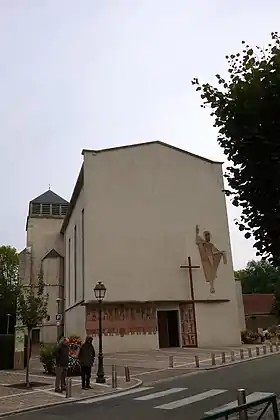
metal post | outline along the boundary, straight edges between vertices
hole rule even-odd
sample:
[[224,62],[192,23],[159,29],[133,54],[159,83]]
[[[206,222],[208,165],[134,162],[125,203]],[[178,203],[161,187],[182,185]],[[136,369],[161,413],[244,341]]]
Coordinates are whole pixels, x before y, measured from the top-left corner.
[[199,362],[199,358],[197,354],[195,357],[195,364],[198,369],[200,366]]
[[267,349],[266,345],[263,345],[263,354],[267,354]]
[[129,367],[127,366],[125,366],[125,376],[126,382],[130,382],[130,374]]
[[279,412],[277,402],[276,396],[275,395],[272,401],[272,407],[274,416],[274,420],[278,420],[280,419],[279,414]]
[[[245,389],[238,389],[237,392],[237,402],[238,406],[246,404],[246,394]],[[248,420],[247,410],[246,409],[239,412],[239,420]]]
[[222,364],[225,364],[226,362],[226,357],[225,352],[222,352],[221,359],[222,357]]
[[116,365],[112,365],[112,388],[116,388],[117,386],[117,376]]
[[244,358],[244,350],[242,349],[240,349],[240,359],[243,360]]
[[173,368],[174,366],[174,359],[172,355],[170,356],[169,357],[169,368]]
[[70,398],[72,395],[72,378],[67,377],[66,380],[66,398]]
[[277,341],[276,346],[276,352],[280,351],[279,350],[279,343]]
[[256,356],[259,356],[260,354],[260,349],[257,345],[256,350]]
[[216,365],[215,354],[216,353],[211,353],[212,365],[212,366]]
[[103,301],[99,300],[99,344],[98,363],[98,368],[96,380],[96,383],[102,383],[104,384],[106,382],[104,374],[103,357],[102,335],[102,302]]
[[235,360],[235,355],[234,351],[231,351],[231,361],[234,362]]
[[274,352],[273,351],[273,345],[271,342],[269,346],[270,348],[270,353]]
[[6,333],[8,336],[9,332],[10,320],[11,314],[10,313],[6,314],[7,316],[7,328]]
[[248,357],[251,358],[252,356],[252,349],[250,348],[248,348]]

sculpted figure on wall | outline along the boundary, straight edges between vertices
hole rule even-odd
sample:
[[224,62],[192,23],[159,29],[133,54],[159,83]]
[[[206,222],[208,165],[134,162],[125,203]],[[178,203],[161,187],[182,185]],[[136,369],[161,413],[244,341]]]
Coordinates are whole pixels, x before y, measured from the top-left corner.
[[197,224],[196,229],[196,244],[197,244],[201,259],[201,261],[206,281],[210,283],[210,293],[215,293],[214,281],[217,277],[217,271],[222,258],[223,258],[223,263],[227,265],[227,259],[226,252],[218,250],[211,242],[211,235],[209,231],[205,231],[203,234],[203,239],[199,234],[199,227]]

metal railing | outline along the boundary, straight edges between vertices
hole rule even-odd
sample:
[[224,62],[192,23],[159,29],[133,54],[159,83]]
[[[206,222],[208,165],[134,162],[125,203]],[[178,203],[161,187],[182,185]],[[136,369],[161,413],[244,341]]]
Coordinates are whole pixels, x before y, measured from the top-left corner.
[[238,415],[239,420],[248,420],[248,410],[254,407],[264,405],[258,417],[253,418],[257,420],[261,420],[269,408],[272,408],[273,418],[275,420],[280,420],[276,396],[275,394],[268,394],[265,397],[254,400],[255,401],[246,402],[245,390],[241,389],[243,390],[238,390],[237,399],[237,405],[233,407],[221,409],[213,410],[213,413],[209,412],[200,420],[210,420],[223,419],[228,420],[231,415]]

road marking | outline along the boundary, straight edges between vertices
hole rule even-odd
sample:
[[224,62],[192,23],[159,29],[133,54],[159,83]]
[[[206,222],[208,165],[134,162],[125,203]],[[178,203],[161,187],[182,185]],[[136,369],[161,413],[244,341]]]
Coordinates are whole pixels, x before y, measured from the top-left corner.
[[161,409],[170,410],[182,407],[205,399],[208,398],[221,394],[227,391],[228,390],[215,389],[211,389],[211,390],[198,394],[185,398],[165,404],[156,407],[154,408]]
[[113,393],[109,395],[99,396],[101,397],[94,398],[87,400],[80,401],[77,403],[81,404],[85,404],[94,403],[111,399],[137,393],[140,392],[146,391],[153,388],[154,387],[139,387],[141,388],[137,388],[122,392],[117,393]]
[[[229,403],[218,407],[203,414],[208,415],[213,415],[225,410],[237,407],[237,401],[233,401]],[[270,393],[257,392],[247,395],[246,398],[246,402],[249,403],[257,400],[263,398],[268,397],[274,395]]]
[[150,400],[164,396],[187,390],[187,388],[172,388],[166,390],[142,396],[134,398],[134,400],[145,401]]

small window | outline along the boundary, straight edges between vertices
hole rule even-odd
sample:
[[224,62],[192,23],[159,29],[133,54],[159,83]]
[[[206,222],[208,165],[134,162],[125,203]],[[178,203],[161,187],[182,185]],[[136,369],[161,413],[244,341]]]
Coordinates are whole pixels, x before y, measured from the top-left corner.
[[58,204],[52,204],[52,215],[54,215],[58,216],[60,213],[59,214],[60,209]]
[[36,215],[40,214],[41,208],[40,209],[40,204],[38,203],[33,203],[32,206],[32,214]]
[[66,215],[68,209],[68,205],[61,205],[61,215]]
[[50,204],[42,204],[42,214],[45,215],[50,215]]

